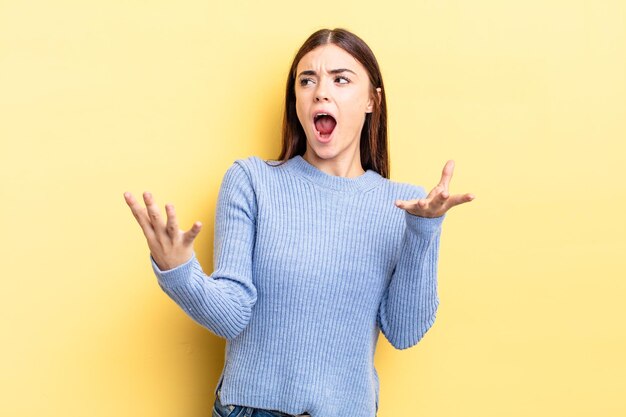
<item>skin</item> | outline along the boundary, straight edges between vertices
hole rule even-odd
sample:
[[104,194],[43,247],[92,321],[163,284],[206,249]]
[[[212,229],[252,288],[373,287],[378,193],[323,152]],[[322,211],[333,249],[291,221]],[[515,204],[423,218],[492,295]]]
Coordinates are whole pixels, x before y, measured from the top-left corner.
[[[360,138],[366,113],[371,113],[376,92],[380,98],[380,88],[373,89],[366,69],[351,55],[341,48],[333,44],[328,44],[316,48],[303,56],[297,66],[295,89],[297,115],[307,137],[307,147],[303,158],[327,174],[351,178],[364,174],[360,158]],[[440,217],[451,207],[474,200],[475,196],[469,193],[450,196],[448,188],[454,169],[454,161],[450,160],[445,163],[439,184],[430,191],[426,198],[410,200],[396,200],[395,205],[414,215],[424,217]],[[315,111],[320,109],[328,110],[335,118],[337,122],[331,142],[325,143],[319,140],[315,132],[313,118]],[[339,69],[347,70],[342,72],[332,71]]]
[[202,226],[201,222],[196,221],[188,231],[184,232],[179,228],[173,204],[165,204],[167,221],[163,220],[161,213],[150,192],[145,191],[143,195],[145,209],[129,191],[124,193],[125,200],[146,237],[151,254],[160,270],[169,270],[186,262],[192,257],[194,240],[200,232]]
[[[373,100],[380,97],[380,89],[372,87],[366,69],[348,53],[335,45],[329,44],[313,49],[302,58],[297,67],[295,89],[297,114],[307,137],[307,148],[303,158],[326,174],[352,178],[364,174],[360,158],[360,136],[366,113],[372,112]],[[180,230],[173,204],[165,204],[166,220],[162,215],[150,192],[143,192],[144,208],[129,191],[124,193],[124,198],[145,236],[152,256],[160,270],[169,270],[185,263],[192,257],[194,241],[203,225],[197,220],[188,231]],[[440,181],[425,198],[409,200],[395,200],[395,206],[417,216],[432,218],[441,216],[454,206],[471,201],[476,197],[471,193],[450,195],[448,188],[454,169],[454,161],[450,160],[445,163]],[[313,121],[314,112],[320,109],[328,110],[335,118],[337,123],[330,142],[324,143],[316,137]],[[341,72],[332,71],[338,69],[346,69]]]
[[404,209],[414,215],[422,217],[439,217],[445,214],[450,208],[463,203],[469,202],[475,199],[475,195],[470,193],[450,195],[448,188],[454,169],[454,160],[448,160],[444,166],[442,172],[442,176],[439,182],[424,199],[402,200],[396,200],[395,205],[400,208]]
[[[348,177],[355,177],[364,173],[360,158],[360,137],[366,114],[372,112],[375,96],[366,69],[353,57],[343,49],[333,44],[327,44],[314,49],[302,57],[297,66],[295,88],[296,112],[307,138],[307,149],[302,157],[307,161],[329,175]],[[323,109],[332,114],[337,122],[330,142],[324,143],[318,139],[313,121],[315,112]],[[334,72],[342,69],[346,71]]]

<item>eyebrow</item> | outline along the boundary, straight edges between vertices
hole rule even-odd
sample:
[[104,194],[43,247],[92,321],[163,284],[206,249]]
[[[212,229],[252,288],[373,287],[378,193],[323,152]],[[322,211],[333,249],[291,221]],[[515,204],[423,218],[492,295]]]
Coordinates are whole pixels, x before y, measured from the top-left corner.
[[[341,68],[337,69],[334,69],[329,71],[330,74],[337,74],[345,72],[349,72],[355,75],[357,75],[355,72],[349,69],[345,68]],[[316,71],[310,70],[306,70],[301,72],[298,76],[307,75],[317,75]]]

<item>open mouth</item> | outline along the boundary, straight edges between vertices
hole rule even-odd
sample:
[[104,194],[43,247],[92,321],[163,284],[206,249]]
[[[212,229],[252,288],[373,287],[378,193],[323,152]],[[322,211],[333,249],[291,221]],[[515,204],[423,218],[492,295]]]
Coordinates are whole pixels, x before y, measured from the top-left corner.
[[332,133],[335,128],[337,123],[334,117],[329,114],[325,113],[319,113],[314,116],[314,124],[317,131],[321,138],[328,138]]

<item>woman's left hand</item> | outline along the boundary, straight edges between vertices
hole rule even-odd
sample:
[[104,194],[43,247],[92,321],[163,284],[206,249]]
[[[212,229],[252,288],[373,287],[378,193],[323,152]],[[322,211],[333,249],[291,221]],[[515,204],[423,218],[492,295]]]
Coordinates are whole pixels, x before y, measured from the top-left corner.
[[441,179],[438,185],[431,190],[427,197],[421,199],[407,200],[396,200],[395,205],[400,208],[404,209],[411,214],[422,217],[439,217],[446,213],[451,208],[460,204],[472,201],[476,197],[471,193],[450,195],[448,189],[449,184],[454,168],[454,160],[449,160],[444,166]]

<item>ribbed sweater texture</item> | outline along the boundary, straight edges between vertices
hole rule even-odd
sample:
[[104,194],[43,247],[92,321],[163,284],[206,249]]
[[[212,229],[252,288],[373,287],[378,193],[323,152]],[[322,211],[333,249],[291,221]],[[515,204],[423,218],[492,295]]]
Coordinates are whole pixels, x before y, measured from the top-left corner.
[[196,322],[226,340],[225,363],[214,393],[221,387],[221,403],[300,414],[307,412],[313,417],[375,417],[379,406],[379,378],[373,362],[380,331],[396,349],[405,349],[417,344],[434,323],[438,306],[437,271],[441,226],[445,216],[430,218],[415,216],[395,206],[393,201],[423,198],[426,194],[423,187],[389,180],[371,170],[352,178],[328,175],[298,155],[281,164],[253,156],[235,161],[226,171],[219,191],[215,217],[214,270],[209,276],[203,270],[194,252],[188,262],[166,271],[161,272],[151,255],[150,260],[160,287]]

